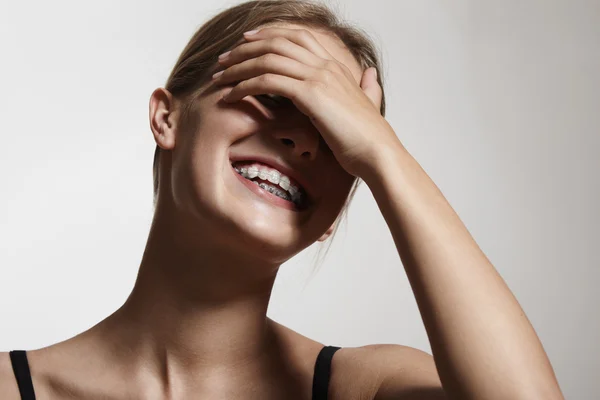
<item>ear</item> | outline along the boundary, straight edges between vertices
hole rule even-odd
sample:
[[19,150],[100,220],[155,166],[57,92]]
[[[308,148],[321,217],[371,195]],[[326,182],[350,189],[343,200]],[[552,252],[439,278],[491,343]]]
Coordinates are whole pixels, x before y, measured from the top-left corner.
[[174,148],[175,143],[176,101],[172,94],[167,90],[163,88],[156,88],[150,96],[149,109],[150,126],[156,143],[161,149],[170,150]]
[[337,218],[328,229],[318,240],[318,241],[323,242],[331,235],[335,227],[335,225],[337,221]]

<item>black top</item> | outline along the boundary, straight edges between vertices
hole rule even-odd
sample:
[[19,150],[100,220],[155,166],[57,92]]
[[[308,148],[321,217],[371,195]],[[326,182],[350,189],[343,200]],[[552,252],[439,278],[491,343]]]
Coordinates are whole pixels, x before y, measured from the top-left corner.
[[324,346],[321,350],[317,357],[315,364],[315,368],[313,377],[312,400],[328,400],[328,390],[331,368],[331,363],[334,353],[341,348],[340,347],[332,346]]
[[[328,390],[331,368],[331,363],[334,353],[341,347],[331,346],[324,346],[318,354],[315,364],[315,367],[313,379],[312,394],[312,400],[327,400],[328,396]],[[19,389],[21,400],[35,400],[35,395],[26,353],[24,350],[14,350],[9,353],[14,373]]]
[[14,350],[9,353],[13,369],[17,382],[22,400],[35,400],[35,396],[29,367],[25,350]]

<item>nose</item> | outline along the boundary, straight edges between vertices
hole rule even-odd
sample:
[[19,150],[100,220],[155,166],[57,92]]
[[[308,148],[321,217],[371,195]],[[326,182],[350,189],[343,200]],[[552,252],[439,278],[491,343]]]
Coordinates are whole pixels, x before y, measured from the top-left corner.
[[278,129],[273,132],[273,136],[278,142],[282,146],[286,147],[291,153],[294,158],[313,161],[317,155],[320,141],[320,133],[313,127],[307,128],[308,127],[285,129]]

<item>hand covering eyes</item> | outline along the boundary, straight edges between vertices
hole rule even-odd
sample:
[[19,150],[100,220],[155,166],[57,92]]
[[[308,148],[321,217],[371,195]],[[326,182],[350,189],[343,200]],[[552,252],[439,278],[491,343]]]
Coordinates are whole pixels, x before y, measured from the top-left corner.
[[261,94],[253,96],[264,105],[271,108],[279,108],[287,106],[293,105],[292,101],[286,97],[273,94]]

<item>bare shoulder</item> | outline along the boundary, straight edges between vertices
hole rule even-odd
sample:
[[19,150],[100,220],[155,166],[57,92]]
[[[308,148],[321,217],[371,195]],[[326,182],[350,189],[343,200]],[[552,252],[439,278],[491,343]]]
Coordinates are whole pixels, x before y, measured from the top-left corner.
[[11,364],[9,352],[0,352],[0,398],[8,400],[16,400],[20,398],[18,388]]
[[[329,398],[336,400],[358,399],[365,400],[446,400],[433,358],[430,354],[415,348],[394,344],[372,344],[358,347],[342,347],[335,353],[331,363],[331,370],[329,388]],[[295,355],[292,359],[301,360],[299,364],[305,378],[305,385],[309,387],[312,383],[315,361],[324,344],[317,342],[274,321],[271,321],[281,340]]]
[[388,400],[446,400],[433,358],[430,354],[415,348],[394,344],[372,344],[364,346],[343,348],[337,352],[332,363],[331,390],[333,399],[340,399],[357,398],[357,392],[361,399]]

